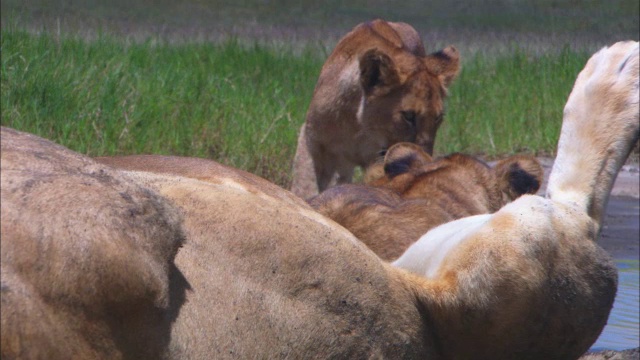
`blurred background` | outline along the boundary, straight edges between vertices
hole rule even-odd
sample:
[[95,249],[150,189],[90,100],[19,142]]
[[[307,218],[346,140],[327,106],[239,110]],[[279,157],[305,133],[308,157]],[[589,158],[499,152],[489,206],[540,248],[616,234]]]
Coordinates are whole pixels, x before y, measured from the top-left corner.
[[282,42],[318,42],[329,48],[345,33],[358,23],[376,18],[406,22],[414,26],[423,36],[428,48],[434,48],[446,43],[453,43],[465,51],[494,51],[516,43],[528,49],[537,50],[559,49],[568,44],[576,47],[589,49],[622,39],[638,39],[639,27],[639,2],[635,0],[482,0],[469,1],[435,0],[430,1],[408,0],[397,2],[378,0],[327,1],[293,0],[270,1],[265,0],[39,0],[2,0],[2,26],[13,20],[35,31],[73,32],[90,37],[101,31],[121,35],[133,39],[145,39],[150,36],[172,41],[217,40],[233,37],[273,43]]

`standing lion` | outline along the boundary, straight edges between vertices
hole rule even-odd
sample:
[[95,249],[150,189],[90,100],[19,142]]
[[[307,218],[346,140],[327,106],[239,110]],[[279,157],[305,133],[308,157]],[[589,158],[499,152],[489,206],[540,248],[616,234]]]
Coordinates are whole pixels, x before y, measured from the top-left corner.
[[308,110],[305,124],[301,128],[294,162],[292,191],[298,195],[307,198],[327,189],[337,172],[337,183],[350,183],[355,166],[364,167],[371,163],[380,152],[399,142],[413,142],[424,148],[427,153],[432,154],[436,132],[443,119],[444,111],[444,100],[448,87],[459,71],[459,53],[451,46],[427,56],[419,34],[408,24],[375,20],[357,26],[340,41],[323,66]]

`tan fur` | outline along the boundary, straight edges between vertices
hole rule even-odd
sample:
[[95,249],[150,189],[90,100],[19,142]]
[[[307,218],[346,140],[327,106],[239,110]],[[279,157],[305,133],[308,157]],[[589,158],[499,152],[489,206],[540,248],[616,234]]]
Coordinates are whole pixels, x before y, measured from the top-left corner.
[[301,206],[307,206],[303,200],[289,192],[283,190],[278,186],[264,179],[239,169],[232,168],[210,160],[199,158],[192,158],[173,156],[151,155],[132,155],[119,157],[98,157],[94,159],[101,163],[117,167],[126,170],[133,170],[164,174],[171,174],[219,184],[223,182],[235,183],[248,189],[257,189],[256,193],[262,196],[273,196],[285,202]]
[[388,261],[396,259],[413,243],[433,227],[462,217],[495,212],[507,203],[525,193],[535,193],[539,188],[544,170],[533,156],[516,155],[503,160],[493,168],[469,156],[457,154],[434,160],[417,145],[409,143],[398,143],[390,148],[383,160],[368,168],[366,176],[369,185],[343,185],[331,188],[308,201],[314,209],[345,227],[383,259]]
[[300,130],[296,155],[294,159],[292,191],[305,199],[327,188],[337,172],[337,183],[350,183],[355,166],[365,167],[371,163],[379,152],[398,142],[407,141],[416,143],[423,147],[428,153],[432,153],[437,130],[442,120],[446,90],[459,71],[459,53],[452,46],[427,56],[417,31],[407,24],[375,20],[357,26],[342,38],[323,66],[307,114],[305,123]]
[[[260,180],[244,182],[229,179],[228,174],[203,180],[157,172],[114,171],[46,141],[2,129],[2,332],[1,357],[68,359],[71,353],[79,358],[161,358],[175,359],[244,358],[564,359],[576,359],[588,349],[604,326],[615,294],[617,272],[609,256],[595,244],[597,223],[588,211],[564,202],[525,195],[492,215],[471,216],[435,228],[403,255],[410,262],[387,264],[338,224],[287,198],[286,191],[264,186]],[[637,140],[638,117],[632,123],[619,116],[627,108],[581,119],[589,127],[595,119],[610,123],[610,141],[623,144]],[[185,242],[172,262],[180,231],[175,227],[175,206],[181,214]],[[580,152],[597,152],[616,161],[625,154],[587,147]],[[437,237],[452,228],[464,234],[451,233],[454,244]],[[101,183],[92,169],[103,169],[111,180]],[[414,267],[435,265],[433,277]],[[431,240],[442,241],[442,247],[426,251]],[[628,45],[603,52],[605,56],[628,49]],[[637,97],[637,87],[627,86],[625,94]],[[638,66],[637,42],[634,57],[628,66]],[[444,258],[425,261],[444,250]],[[605,66],[605,82],[614,70]],[[596,76],[594,86],[604,85]],[[627,105],[637,112],[637,103]],[[605,149],[610,143],[598,142]]]
[[[493,214],[460,219],[434,228],[406,251],[394,264],[431,279],[447,279],[458,286],[441,305],[442,312],[434,313],[434,323],[439,324],[441,344],[466,344],[457,354],[462,358],[523,358],[531,355],[524,348],[535,339],[557,350],[537,357],[553,359],[576,358],[596,340],[605,324],[613,302],[617,286],[617,272],[612,260],[596,243],[604,209],[615,177],[639,135],[639,42],[621,42],[594,54],[578,77],[566,105],[556,160],[550,176],[546,198],[528,195],[522,196]],[[501,351],[489,344],[498,340],[506,347]],[[505,330],[513,335],[504,338]]]
[[[440,342],[452,358],[469,359],[576,359],[595,342],[605,325],[614,300],[617,284],[616,267],[609,255],[595,244],[594,226],[590,218],[563,206],[551,203],[540,197],[525,195],[492,215],[479,215],[479,222],[470,227],[474,230],[461,236],[461,241],[445,254],[435,273],[427,278],[435,280],[441,279],[453,284],[450,291],[440,294],[437,309],[433,314]],[[434,228],[409,249],[394,265],[412,270],[410,257],[423,257],[421,247],[430,242],[439,242],[439,235],[445,232],[450,239],[449,230],[465,233],[460,219]],[[531,345],[545,343],[544,348]]]
[[159,357],[161,345],[169,342],[170,325],[160,319],[169,307],[169,274],[174,267],[172,261],[182,241],[179,215],[167,201],[114,170],[38,137],[2,127],[1,196],[1,264],[2,274],[1,351],[3,359],[71,359]]

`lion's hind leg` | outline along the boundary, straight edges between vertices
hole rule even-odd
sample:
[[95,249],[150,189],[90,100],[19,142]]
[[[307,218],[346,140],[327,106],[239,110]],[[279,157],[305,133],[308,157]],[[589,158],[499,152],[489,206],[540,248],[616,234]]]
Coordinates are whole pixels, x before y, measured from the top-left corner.
[[546,196],[556,201],[573,204],[578,208],[587,212],[600,226],[610,191],[617,174],[638,138],[640,129],[639,114],[639,49],[638,42],[627,41],[617,43],[594,54],[579,75],[565,106],[562,128],[555,163],[550,175]]

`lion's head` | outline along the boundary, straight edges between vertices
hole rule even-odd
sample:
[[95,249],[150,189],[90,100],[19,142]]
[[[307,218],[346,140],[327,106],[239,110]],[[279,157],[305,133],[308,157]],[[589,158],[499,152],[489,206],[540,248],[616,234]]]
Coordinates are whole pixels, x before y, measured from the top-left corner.
[[305,123],[301,129],[294,161],[292,191],[301,197],[308,198],[328,188],[334,180],[338,184],[351,182],[355,166],[365,167],[374,161],[379,151],[384,150],[398,142],[410,142],[418,144],[430,155],[433,151],[436,133],[444,117],[444,102],[448,87],[459,72],[460,62],[458,51],[452,46],[427,55],[416,30],[407,24],[375,20],[357,26],[340,41],[323,66],[307,114]]
[[381,145],[390,146],[399,142],[411,142],[420,145],[428,154],[432,154],[437,130],[444,119],[444,100],[449,86],[459,71],[459,54],[453,46],[424,57],[419,57],[402,49],[382,51],[376,48],[367,51],[359,58],[360,81],[362,96],[357,117],[371,137],[380,137]]

